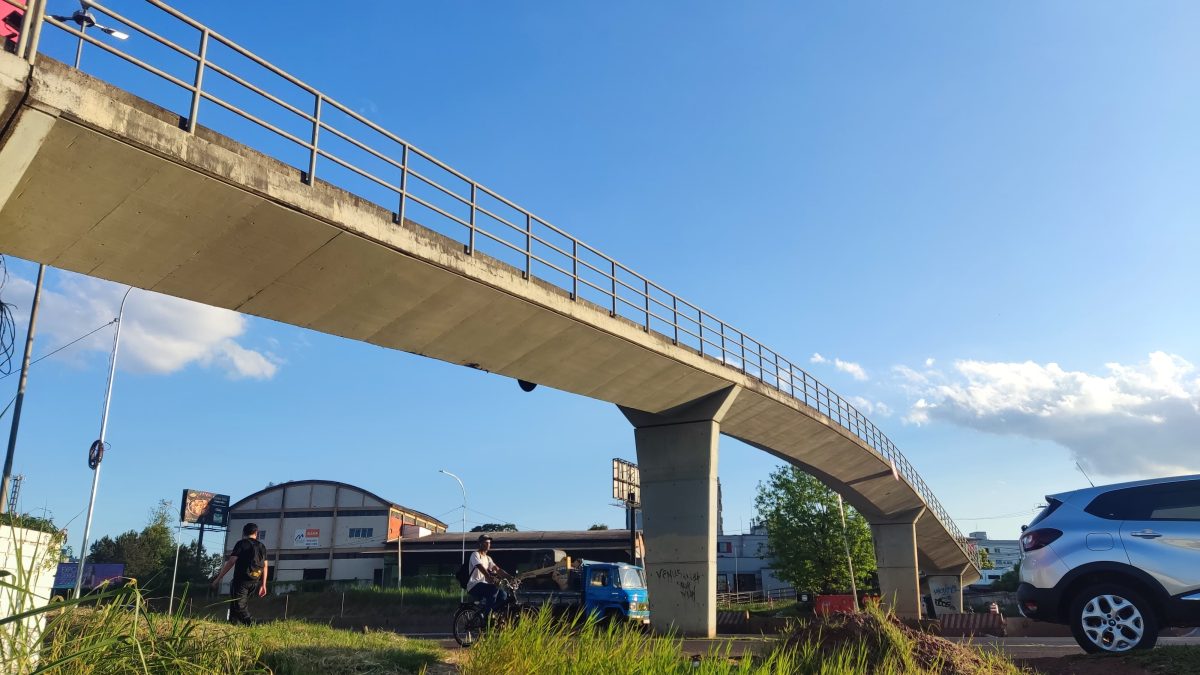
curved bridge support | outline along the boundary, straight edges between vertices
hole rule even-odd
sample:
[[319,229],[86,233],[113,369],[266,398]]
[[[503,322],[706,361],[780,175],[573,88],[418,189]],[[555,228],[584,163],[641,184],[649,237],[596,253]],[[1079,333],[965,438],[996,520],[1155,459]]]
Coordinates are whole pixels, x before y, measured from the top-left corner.
[[664,632],[673,629],[681,635],[712,637],[716,635],[716,560],[717,468],[720,422],[730,408],[740,389],[733,386],[662,413],[651,413],[620,407],[634,427],[640,478],[651,622],[655,631]]

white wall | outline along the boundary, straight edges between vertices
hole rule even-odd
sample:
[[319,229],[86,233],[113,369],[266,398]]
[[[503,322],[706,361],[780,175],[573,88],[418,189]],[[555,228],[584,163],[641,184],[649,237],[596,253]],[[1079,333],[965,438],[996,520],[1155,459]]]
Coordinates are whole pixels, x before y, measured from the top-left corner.
[[[53,534],[8,526],[0,526],[0,569],[11,573],[3,578],[6,582],[22,588],[25,592],[0,587],[0,618],[47,605],[50,598],[59,555],[58,547],[52,547]],[[45,615],[39,615],[0,628],[0,659],[35,654],[45,625]],[[0,672],[16,672],[17,666],[0,662]],[[21,660],[26,666],[37,661]]]

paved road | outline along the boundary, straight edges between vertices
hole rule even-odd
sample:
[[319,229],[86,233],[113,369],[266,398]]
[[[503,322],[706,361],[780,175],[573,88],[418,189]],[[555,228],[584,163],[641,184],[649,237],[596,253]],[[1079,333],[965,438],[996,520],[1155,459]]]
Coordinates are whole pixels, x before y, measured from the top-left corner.
[[[955,638],[960,642],[968,642],[977,646],[998,648],[1011,658],[1051,658],[1084,653],[1071,637],[1016,637],[1004,638],[978,637],[968,640]],[[1200,635],[1193,637],[1161,637],[1158,642],[1159,646],[1180,645],[1200,645]]]

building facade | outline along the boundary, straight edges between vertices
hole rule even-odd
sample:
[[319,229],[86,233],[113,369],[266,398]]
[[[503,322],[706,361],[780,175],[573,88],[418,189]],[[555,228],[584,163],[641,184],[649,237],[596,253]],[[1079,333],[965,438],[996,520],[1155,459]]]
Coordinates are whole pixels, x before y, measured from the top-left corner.
[[969,533],[969,538],[982,551],[986,551],[993,568],[982,570],[982,577],[974,586],[989,586],[997,580],[1005,573],[1012,570],[1022,559],[1022,553],[1019,540],[993,540],[988,538],[987,532],[983,531]]
[[765,526],[753,524],[749,533],[728,535],[720,534],[717,538],[717,593],[760,591],[764,592],[791,587],[775,576],[769,552],[769,539]]
[[[227,556],[239,539],[244,525],[253,521],[259,528],[259,540],[268,548],[269,582],[291,582],[333,580],[380,584],[384,581],[385,557],[397,555],[395,545],[387,546],[387,542],[395,542],[405,528],[413,532],[444,533],[447,525],[432,516],[396,504],[364,489],[338,482],[321,480],[302,480],[273,485],[246,497],[231,506],[224,550]],[[222,587],[227,590],[231,579],[227,574]]]

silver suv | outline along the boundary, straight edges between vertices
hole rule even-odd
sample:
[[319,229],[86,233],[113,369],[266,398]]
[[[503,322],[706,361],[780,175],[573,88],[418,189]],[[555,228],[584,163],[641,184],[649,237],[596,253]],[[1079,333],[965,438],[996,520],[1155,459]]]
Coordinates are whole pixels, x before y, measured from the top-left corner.
[[1069,624],[1076,640],[1087,652],[1121,652],[1154,647],[1161,627],[1200,625],[1200,474],[1110,485],[1047,496],[1047,506],[1024,530],[1020,541],[1024,555],[1020,565],[1020,584],[1017,592],[1020,612],[1031,619]]

